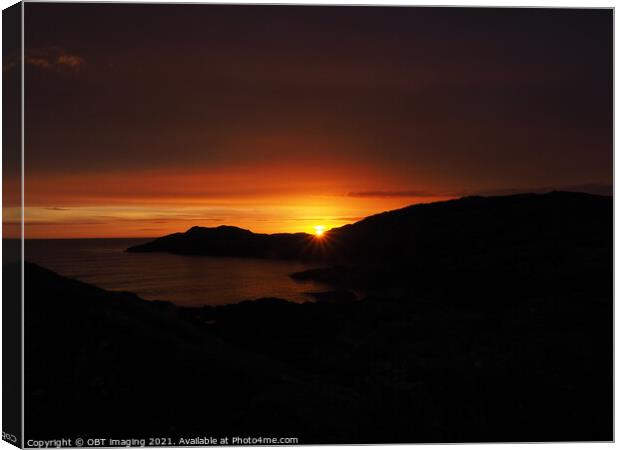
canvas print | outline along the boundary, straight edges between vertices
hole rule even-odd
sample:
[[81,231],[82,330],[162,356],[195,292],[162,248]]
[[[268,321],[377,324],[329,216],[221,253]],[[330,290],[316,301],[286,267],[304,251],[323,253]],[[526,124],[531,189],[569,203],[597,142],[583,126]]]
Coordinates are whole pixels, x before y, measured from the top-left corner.
[[613,441],[613,9],[599,9],[24,2],[3,12],[3,182],[4,440],[21,447],[92,447]]

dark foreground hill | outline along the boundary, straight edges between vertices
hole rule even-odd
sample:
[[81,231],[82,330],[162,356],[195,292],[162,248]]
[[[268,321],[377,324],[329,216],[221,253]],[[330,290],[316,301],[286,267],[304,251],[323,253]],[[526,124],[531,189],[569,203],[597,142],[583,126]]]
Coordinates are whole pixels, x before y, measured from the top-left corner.
[[[219,307],[182,308],[163,302],[146,302],[129,293],[111,293],[55,274],[33,265],[26,264],[26,429],[32,438],[57,437],[58,429],[82,436],[190,435],[299,437],[299,443],[366,443],[609,440],[613,438],[613,301],[612,198],[570,193],[468,199],[411,207],[374,216],[328,233],[316,258],[334,265],[295,275],[327,281],[341,289],[360,288],[366,293],[362,301],[323,301],[298,305],[274,298]],[[282,256],[273,238],[236,229],[194,229],[133,250],[245,256]],[[298,251],[313,237],[306,235],[278,235],[275,239],[300,241]]]
[[[358,425],[351,415],[360,402],[352,390],[329,381],[319,382],[314,375],[304,372],[282,360],[221,338],[183,317],[187,315],[169,303],[145,301],[130,293],[109,292],[75,280],[65,278],[28,262],[25,267],[26,292],[25,331],[25,402],[27,439],[50,439],[59,436],[112,438],[232,436],[275,437],[296,437],[305,441],[342,442],[354,435]],[[5,276],[18,276],[19,265],[5,267]]]
[[[402,294],[375,296],[357,302],[296,304],[273,298],[219,307],[180,308],[164,302],[146,302],[131,294],[108,292],[28,264],[25,271],[26,287],[26,430],[28,439],[56,438],[60,430],[70,436],[119,438],[155,436],[172,437],[297,437],[300,443],[361,443],[612,440],[612,295],[582,292],[524,297],[504,308],[469,308],[429,297]],[[5,268],[8,277],[20,267]]]

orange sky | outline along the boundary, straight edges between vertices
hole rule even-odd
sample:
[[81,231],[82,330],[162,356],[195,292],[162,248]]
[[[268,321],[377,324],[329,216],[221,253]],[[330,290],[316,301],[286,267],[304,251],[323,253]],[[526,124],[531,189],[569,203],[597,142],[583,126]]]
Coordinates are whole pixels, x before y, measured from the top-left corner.
[[[195,225],[211,227],[225,224],[238,226],[257,232],[313,232],[314,226],[323,225],[328,229],[356,221],[368,215],[414,203],[439,200],[450,196],[412,192],[393,174],[387,177],[370,168],[339,166],[333,163],[328,166],[312,165],[260,165],[223,171],[203,169],[154,170],[108,173],[27,176],[26,189],[26,238],[149,237],[185,230]],[[378,192],[375,186],[391,186],[390,192]]]
[[[257,232],[312,232],[314,226],[339,227],[368,215],[413,204],[473,194],[540,190],[613,184],[613,13],[609,10],[299,6],[185,5],[29,2],[25,4],[24,96],[26,238],[53,238],[158,236],[195,226],[235,225]],[[19,186],[21,114],[4,123],[3,150],[17,156],[4,170],[7,191]],[[19,49],[4,60],[3,81],[18,87],[6,90],[6,102],[21,103]],[[19,200],[5,192],[4,236],[19,235]]]

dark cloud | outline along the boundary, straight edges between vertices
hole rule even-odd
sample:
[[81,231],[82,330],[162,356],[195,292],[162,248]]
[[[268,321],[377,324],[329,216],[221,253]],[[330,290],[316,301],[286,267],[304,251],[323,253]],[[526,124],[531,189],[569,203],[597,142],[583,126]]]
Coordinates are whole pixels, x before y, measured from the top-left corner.
[[[37,221],[31,220],[27,222],[27,227],[55,227],[72,226],[95,225],[106,225],[114,222],[109,222],[96,220],[58,221]],[[18,225],[22,222],[12,221],[4,222],[13,225]]]
[[472,191],[467,192],[467,191],[455,193],[455,196],[466,196],[470,195],[491,196],[509,195],[523,193],[545,193],[554,191],[583,192],[592,194],[609,196],[613,195],[613,185],[603,184],[588,183],[590,184],[566,185],[560,185],[541,187],[519,188],[496,189]]
[[225,220],[221,218],[209,217],[201,217],[197,215],[187,215],[179,214],[175,217],[166,217],[162,218],[157,216],[153,217],[150,216],[141,218],[116,216],[110,215],[101,215],[95,216],[96,218],[113,222],[126,222],[137,223],[144,222],[161,224],[165,224],[183,222],[187,222],[188,218],[195,220],[197,222],[224,222]]
[[[28,134],[28,170],[60,177],[68,173],[106,174],[164,168],[180,171],[206,168],[233,174],[242,166],[261,168],[285,160],[291,168],[322,164],[372,168],[381,182],[366,180],[356,172],[339,176],[342,183],[327,193],[361,201],[367,198],[403,199],[489,192],[508,186],[571,186],[612,183],[613,107],[613,11],[602,9],[369,7],[35,3],[26,6],[28,61],[25,117]],[[225,189],[261,185],[257,182],[234,179],[222,183]],[[52,71],[81,72],[79,77],[41,75]],[[84,187],[85,196],[105,192],[94,183]],[[291,170],[282,170],[281,179],[292,178]]]
[[79,70],[84,64],[85,60],[79,56],[66,54],[60,54],[56,59],[56,64],[60,66],[65,66],[71,68],[75,70]]
[[363,216],[359,216],[355,217],[343,217],[335,218],[334,220],[338,221],[347,222],[356,222],[363,219],[365,217]]
[[613,185],[605,184],[587,183],[589,184],[564,185],[536,186],[521,188],[504,188],[477,190],[449,191],[425,191],[419,190],[397,191],[383,191],[379,190],[355,192],[351,192],[346,195],[352,197],[385,198],[398,197],[409,198],[436,197],[454,197],[477,196],[495,196],[510,195],[524,193],[544,193],[554,191],[583,192],[600,195],[613,195]]
[[445,194],[433,192],[418,190],[396,191],[390,191],[375,190],[371,191],[349,192],[347,195],[350,197],[414,197],[435,197],[440,196]]
[[[45,48],[30,48],[25,50],[24,59],[25,64],[32,67],[43,70],[66,71],[79,72],[86,63],[85,59],[77,55],[69,53],[63,49],[58,47],[47,47]],[[21,60],[21,56],[12,56],[7,63],[3,64],[3,71],[7,72],[17,67]]]

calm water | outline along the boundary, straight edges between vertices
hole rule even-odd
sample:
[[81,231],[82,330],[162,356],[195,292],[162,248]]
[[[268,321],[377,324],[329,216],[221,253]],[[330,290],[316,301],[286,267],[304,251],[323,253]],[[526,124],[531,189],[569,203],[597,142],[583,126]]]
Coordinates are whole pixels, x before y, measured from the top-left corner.
[[173,255],[162,253],[124,253],[129,246],[148,241],[150,239],[79,239],[74,240],[27,240],[25,244],[26,261],[31,261],[65,276],[74,278],[110,290],[119,290],[133,292],[145,299],[154,300],[167,300],[180,305],[224,304],[266,297],[278,297],[297,302],[312,301],[310,297],[302,293],[330,290],[326,285],[313,282],[297,282],[288,276],[292,273],[317,266],[298,262],[235,258],[215,258]]

